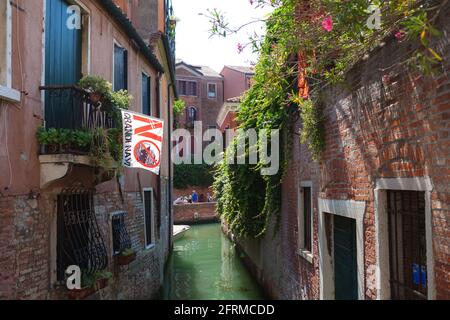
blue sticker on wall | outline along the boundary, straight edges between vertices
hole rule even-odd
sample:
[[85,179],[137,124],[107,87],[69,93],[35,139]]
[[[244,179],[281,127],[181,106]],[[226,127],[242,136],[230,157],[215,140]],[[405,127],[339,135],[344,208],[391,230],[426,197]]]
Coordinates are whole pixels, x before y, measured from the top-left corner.
[[421,268],[421,284],[423,287],[427,287],[427,270],[426,266],[422,265]]
[[413,263],[412,266],[413,279],[413,283],[416,285],[419,285],[420,283],[420,268],[418,264],[417,263]]

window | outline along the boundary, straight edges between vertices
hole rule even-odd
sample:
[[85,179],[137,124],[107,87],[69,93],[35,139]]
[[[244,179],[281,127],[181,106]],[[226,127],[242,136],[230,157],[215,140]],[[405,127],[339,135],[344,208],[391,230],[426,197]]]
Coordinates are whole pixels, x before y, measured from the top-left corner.
[[216,98],[217,94],[216,89],[216,84],[214,83],[209,83],[208,86],[208,98]]
[[12,19],[10,0],[0,0],[0,99],[4,98],[16,102],[20,102],[20,92],[16,90],[12,89],[12,73],[11,69],[12,45]]
[[125,225],[125,218],[126,212],[120,212],[112,215],[112,227],[113,249],[113,255],[117,255],[127,249],[131,249],[131,240]]
[[127,77],[128,79],[128,55],[127,50],[121,47],[114,43],[114,71],[113,90],[115,91],[124,90],[128,89]]
[[153,189],[149,188],[145,189],[144,190],[144,213],[145,235],[145,244],[146,248],[150,248],[154,243],[154,219],[153,208],[154,204],[153,199]]
[[143,72],[142,77],[142,113],[151,116],[151,78],[145,74]]
[[69,265],[77,265],[84,271],[92,274],[98,271],[105,269],[108,265],[107,252],[96,218],[93,201],[93,192],[89,190],[75,189],[65,189],[57,198],[57,278],[59,282],[65,280],[65,271]]
[[197,96],[197,82],[193,81],[189,81],[179,80],[177,81],[178,85],[177,84],[179,94],[185,96]]
[[299,247],[300,251],[299,253],[308,260],[312,263],[312,196],[312,186],[311,182],[301,182],[299,190],[299,204],[298,223]]
[[387,195],[389,239],[390,277],[391,299],[397,300],[401,299],[414,300],[427,299],[428,291],[428,279],[427,258],[425,219],[425,193],[416,191],[398,191],[388,190]]
[[188,123],[192,123],[193,125],[193,122],[197,121],[197,109],[194,107],[188,107],[186,111],[186,115],[187,117],[186,122]]

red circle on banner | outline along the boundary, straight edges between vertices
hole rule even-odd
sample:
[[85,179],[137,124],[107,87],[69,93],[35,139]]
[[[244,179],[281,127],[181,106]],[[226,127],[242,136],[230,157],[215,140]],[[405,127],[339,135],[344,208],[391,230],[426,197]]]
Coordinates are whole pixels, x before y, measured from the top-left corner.
[[134,156],[136,161],[143,166],[147,168],[152,169],[158,167],[161,161],[161,152],[157,145],[153,142],[148,140],[143,140],[136,144],[134,151]]

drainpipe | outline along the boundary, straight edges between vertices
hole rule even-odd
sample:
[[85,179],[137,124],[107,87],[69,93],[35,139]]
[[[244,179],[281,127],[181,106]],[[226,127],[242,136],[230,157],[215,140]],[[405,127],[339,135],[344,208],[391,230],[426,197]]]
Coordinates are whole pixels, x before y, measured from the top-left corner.
[[169,189],[168,200],[169,217],[168,222],[169,228],[168,237],[168,243],[171,250],[173,246],[172,239],[172,202],[173,204],[172,197],[172,165],[171,161],[172,133],[173,127],[171,115],[171,99],[170,90],[173,85],[174,84],[170,83],[167,88],[168,99],[168,103],[167,107],[169,127],[168,133],[169,149],[169,155],[167,160],[168,166],[168,191]]
[[[157,107],[156,114],[156,118],[160,118],[161,116],[161,96],[160,83],[162,75],[163,74],[159,71],[156,80],[156,96],[157,100],[156,103]],[[161,190],[161,185],[162,175],[160,170],[160,172],[157,184],[158,204],[159,218],[158,222],[159,234],[160,236],[160,231],[162,219],[162,211],[161,204],[162,204],[161,197],[162,199]]]

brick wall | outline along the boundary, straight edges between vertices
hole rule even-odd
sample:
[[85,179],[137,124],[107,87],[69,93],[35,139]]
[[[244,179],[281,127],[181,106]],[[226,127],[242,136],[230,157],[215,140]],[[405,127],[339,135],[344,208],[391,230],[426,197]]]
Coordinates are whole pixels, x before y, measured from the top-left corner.
[[[363,222],[363,254],[364,265],[363,292],[365,299],[377,299],[377,244],[375,218],[375,188],[377,180],[383,178],[429,178],[433,186],[431,193],[431,217],[436,293],[436,299],[450,299],[450,226],[450,75],[450,44],[448,36],[450,29],[445,19],[450,15],[450,10],[448,5],[437,22],[444,35],[435,45],[445,60],[436,76],[424,76],[402,66],[392,66],[401,57],[405,58],[411,45],[388,39],[385,46],[372,52],[367,60],[359,62],[348,75],[347,86],[331,87],[323,91],[326,134],[326,148],[320,162],[313,162],[307,147],[296,141],[286,177],[283,181],[281,228],[282,263],[276,273],[282,274],[278,295],[290,299],[318,299],[320,295],[318,241],[318,199],[363,201],[366,205]],[[297,191],[301,180],[313,182],[313,260],[311,264],[298,254]],[[265,256],[277,255],[279,248],[263,242]],[[262,268],[263,277],[269,278],[274,272],[269,268]],[[272,279],[273,287],[277,288],[276,280]]]
[[[219,78],[206,78],[200,76],[196,77],[191,73],[179,67],[176,72],[177,74],[177,80],[182,80],[197,81],[197,97],[187,96],[180,96],[180,99],[186,103],[186,107],[190,107],[193,106],[197,108],[198,114],[198,121],[202,121],[203,129],[204,131],[208,129],[208,126],[215,126],[216,124],[217,118],[223,103],[223,80]],[[213,99],[207,98],[207,83],[216,83],[217,96]],[[186,115],[184,112],[179,118],[179,124],[181,128],[184,128],[186,121]]]
[[177,224],[185,223],[206,222],[213,221],[217,220],[216,203],[199,203],[195,204],[188,204],[174,205],[174,223]]
[[0,197],[0,284],[0,299],[45,299],[47,295],[49,284],[48,256],[49,254],[49,235],[48,231],[49,221],[48,215],[43,214],[39,209],[39,201],[27,195],[28,196],[6,197]]
[[[56,242],[52,238],[56,239],[56,231],[53,227],[53,223],[56,212],[55,192],[41,194],[37,199],[30,196],[5,197],[0,199],[0,243],[1,247],[0,254],[0,299],[65,299],[67,291],[63,289],[54,289],[52,272],[55,268],[52,261],[52,256],[56,251]],[[124,193],[124,203],[118,193],[107,193],[95,194],[95,209],[97,221],[108,252],[108,265],[107,270],[114,274],[114,278],[109,286],[93,295],[90,299],[148,299],[157,297],[159,289],[162,283],[162,272],[168,253],[168,218],[165,214],[161,219],[161,228],[154,247],[150,249],[145,249],[143,204],[140,193]],[[137,259],[128,266],[118,266],[112,255],[111,214],[118,211],[127,211],[125,223],[132,242],[132,247],[137,253]]]

